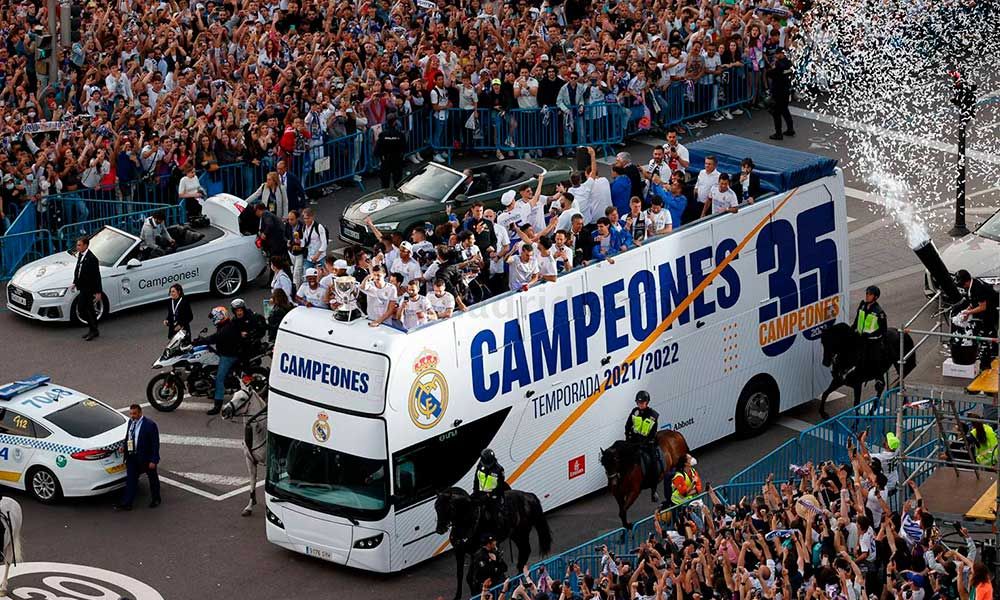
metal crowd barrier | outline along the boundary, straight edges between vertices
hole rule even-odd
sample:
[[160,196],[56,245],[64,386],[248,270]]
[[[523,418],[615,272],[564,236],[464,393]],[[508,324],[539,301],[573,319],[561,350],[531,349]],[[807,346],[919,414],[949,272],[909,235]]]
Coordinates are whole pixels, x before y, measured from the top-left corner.
[[186,214],[184,204],[176,205],[150,204],[140,209],[125,213],[64,225],[57,230],[54,235],[53,244],[57,250],[70,249],[78,237],[93,235],[105,226],[110,226],[135,235],[140,235],[143,220],[157,211],[163,211],[167,226],[186,222]]
[[52,244],[51,235],[48,230],[32,230],[13,233],[9,232],[0,238],[0,282],[10,280],[17,270],[25,264],[53,253],[54,249]]

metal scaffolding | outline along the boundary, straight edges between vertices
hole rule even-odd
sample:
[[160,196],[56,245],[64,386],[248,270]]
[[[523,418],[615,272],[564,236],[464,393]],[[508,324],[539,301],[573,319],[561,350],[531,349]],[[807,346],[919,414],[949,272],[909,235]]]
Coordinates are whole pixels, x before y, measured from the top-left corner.
[[[993,482],[992,518],[984,530],[981,521],[968,516],[976,502],[968,510],[960,512],[942,512],[931,509],[937,519],[961,524],[974,531],[979,523],[979,539],[985,545],[1000,550],[1000,519],[997,514],[1000,503],[1000,461],[992,460],[993,464],[981,464],[976,461],[976,452],[969,433],[969,426],[981,423],[1000,432],[1000,394],[970,393],[965,387],[907,382],[907,375],[901,369],[899,380],[900,400],[896,422],[901,423],[905,417],[931,416],[925,425],[906,431],[907,440],[900,448],[898,461],[899,481],[923,481],[938,470],[954,474],[954,479],[947,482],[954,496],[962,497],[963,477],[983,485]],[[1000,357],[996,351],[997,338],[945,333],[951,307],[945,306],[938,291],[901,329],[899,354],[901,366],[929,340],[939,339],[946,343],[956,340],[964,340],[979,344],[990,344],[992,359]],[[912,326],[929,308],[936,305],[937,310],[933,317],[935,324],[930,330],[918,330]],[[907,353],[904,347],[904,333],[921,337]],[[993,560],[994,578],[1000,578],[1000,560]],[[904,465],[908,466],[909,474],[903,473]],[[981,500],[986,494],[980,493],[976,498]]]

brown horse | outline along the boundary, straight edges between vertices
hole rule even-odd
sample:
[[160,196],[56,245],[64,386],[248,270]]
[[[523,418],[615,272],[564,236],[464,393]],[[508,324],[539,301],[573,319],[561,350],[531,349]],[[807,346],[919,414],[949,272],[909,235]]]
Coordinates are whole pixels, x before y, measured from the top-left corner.
[[619,440],[608,449],[601,449],[600,461],[607,475],[609,489],[618,503],[620,519],[623,527],[630,530],[632,525],[627,519],[627,510],[638,498],[642,489],[651,488],[654,503],[656,498],[656,487],[680,465],[689,451],[688,444],[681,433],[671,430],[664,430],[657,433],[656,442],[663,456],[663,465],[654,457],[649,462],[649,468],[654,471],[643,476],[641,448],[635,444]]

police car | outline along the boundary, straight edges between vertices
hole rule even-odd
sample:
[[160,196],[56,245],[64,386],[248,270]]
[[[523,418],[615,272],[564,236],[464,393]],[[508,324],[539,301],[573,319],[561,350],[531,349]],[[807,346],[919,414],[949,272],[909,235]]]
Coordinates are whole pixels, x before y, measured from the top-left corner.
[[[99,261],[103,292],[101,300],[94,303],[97,320],[105,318],[109,313],[139,305],[165,301],[171,284],[182,284],[186,294],[211,292],[221,296],[234,296],[248,281],[257,277],[266,267],[263,255],[256,246],[256,237],[241,235],[238,217],[246,206],[245,201],[228,194],[218,194],[206,200],[202,210],[212,224],[195,230],[197,236],[185,236],[174,252],[152,258],[145,254],[138,236],[114,227],[105,227],[92,236],[89,249]],[[7,307],[13,314],[41,321],[82,321],[77,291],[71,287],[76,265],[75,250],[54,254],[28,264],[16,271],[7,288]]]
[[0,386],[0,484],[24,490],[40,502],[51,503],[61,498],[98,495],[122,487],[125,482],[124,443],[127,432],[127,418],[107,405],[84,394],[60,385],[51,384],[48,376],[36,376]]

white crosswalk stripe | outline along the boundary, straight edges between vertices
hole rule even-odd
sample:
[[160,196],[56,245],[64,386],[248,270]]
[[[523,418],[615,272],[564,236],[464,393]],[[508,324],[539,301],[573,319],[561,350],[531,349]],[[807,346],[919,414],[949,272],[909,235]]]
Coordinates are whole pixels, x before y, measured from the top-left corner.
[[239,476],[224,475],[195,472],[182,472],[172,471],[173,475],[183,477],[190,480],[213,485],[228,486],[236,486],[245,485],[248,481],[247,475]]
[[160,444],[191,446],[229,448],[236,448],[241,449],[243,446],[243,441],[239,439],[224,438],[200,436],[193,436],[169,434],[160,434]]

